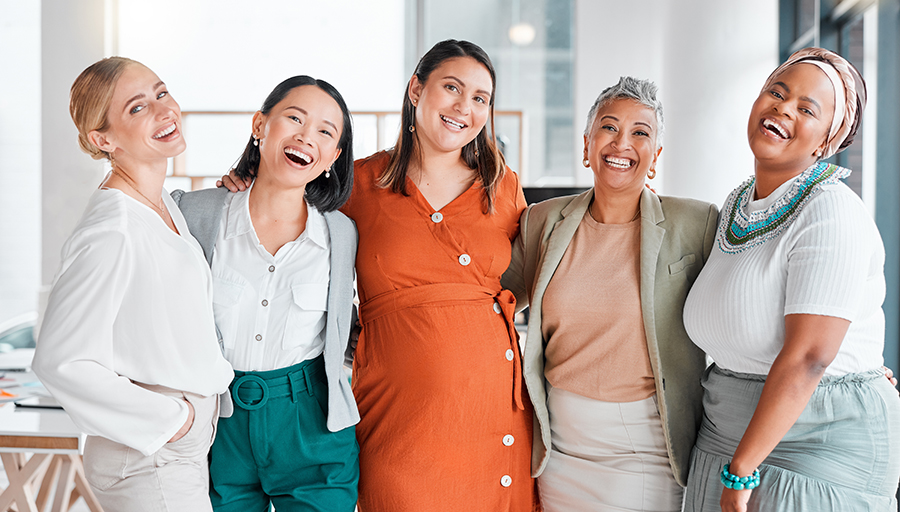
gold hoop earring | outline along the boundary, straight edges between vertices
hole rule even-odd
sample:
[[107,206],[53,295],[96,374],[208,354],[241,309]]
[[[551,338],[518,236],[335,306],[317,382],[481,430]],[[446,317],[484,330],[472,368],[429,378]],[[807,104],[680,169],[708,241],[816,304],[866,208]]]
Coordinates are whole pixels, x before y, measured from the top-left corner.
[[647,177],[652,180],[653,179],[655,178],[656,174],[656,170],[652,168],[647,172]]
[[590,166],[590,162],[588,158],[584,158],[582,163],[585,168],[589,168]]

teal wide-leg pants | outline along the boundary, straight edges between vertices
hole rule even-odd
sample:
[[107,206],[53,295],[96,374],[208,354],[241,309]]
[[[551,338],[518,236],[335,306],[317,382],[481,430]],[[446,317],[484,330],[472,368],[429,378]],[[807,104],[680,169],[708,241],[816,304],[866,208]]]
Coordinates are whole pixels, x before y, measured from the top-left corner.
[[210,496],[214,511],[267,512],[272,503],[278,512],[353,512],[356,504],[359,473],[358,457],[359,451],[355,436],[355,427],[349,427],[338,432],[330,432],[326,427],[327,401],[328,394],[323,358],[319,357],[286,368],[262,372],[237,372],[230,388],[235,404],[233,416],[220,419],[216,439],[210,451]]

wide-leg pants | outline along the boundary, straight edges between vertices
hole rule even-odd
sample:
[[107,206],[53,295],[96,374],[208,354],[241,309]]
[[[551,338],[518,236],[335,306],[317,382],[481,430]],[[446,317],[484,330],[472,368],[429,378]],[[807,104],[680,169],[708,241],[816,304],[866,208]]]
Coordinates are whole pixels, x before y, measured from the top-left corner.
[[326,426],[328,392],[323,357],[319,357],[285,368],[261,372],[235,372],[236,376],[230,387],[235,404],[233,416],[220,419],[218,434],[210,453],[211,500],[215,511],[266,512],[272,503],[278,511],[352,512],[356,506],[359,472],[358,457],[359,451],[353,426],[331,433]]
[[[752,492],[747,509],[752,512],[847,512],[851,511],[884,512],[897,510],[896,495],[900,478],[900,397],[880,369],[858,373],[823,377],[797,421],[759,467],[761,484]],[[712,365],[702,379],[704,417],[692,457],[685,499],[685,512],[719,512],[722,487],[719,476],[724,464],[728,463],[741,440],[759,401],[767,376],[734,372]]]
[[218,415],[218,396],[204,397],[159,386],[146,385],[147,389],[166,395],[186,399],[193,405],[195,412],[194,422],[187,434],[177,441],[166,444],[156,452],[147,456],[132,448],[99,436],[88,436],[84,450],[85,475],[105,511],[152,512],[211,511],[208,489],[207,453],[214,437]]

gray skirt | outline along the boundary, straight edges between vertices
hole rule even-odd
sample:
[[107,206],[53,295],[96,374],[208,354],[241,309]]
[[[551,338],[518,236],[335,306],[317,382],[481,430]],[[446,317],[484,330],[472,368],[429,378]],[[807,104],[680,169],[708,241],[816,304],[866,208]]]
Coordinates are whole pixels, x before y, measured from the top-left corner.
[[[751,495],[747,511],[785,512],[804,511],[828,512],[871,511],[897,512],[896,494],[900,477],[900,398],[880,369],[866,372],[823,378],[800,417],[760,467],[761,484]],[[704,417],[692,455],[684,510],[688,512],[718,512],[723,487],[719,478],[723,465],[729,462],[756,408],[766,376],[732,372],[712,365],[702,379]]]

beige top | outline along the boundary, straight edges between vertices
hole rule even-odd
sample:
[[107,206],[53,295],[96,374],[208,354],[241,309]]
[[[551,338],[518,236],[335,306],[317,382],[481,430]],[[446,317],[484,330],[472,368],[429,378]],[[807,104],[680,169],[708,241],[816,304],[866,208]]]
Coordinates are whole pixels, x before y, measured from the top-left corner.
[[545,351],[545,375],[550,385],[594,399],[610,402],[628,402],[646,399],[656,393],[642,318],[640,296],[640,218],[626,224],[602,224],[593,219],[588,209],[544,294],[542,330],[547,344]]

